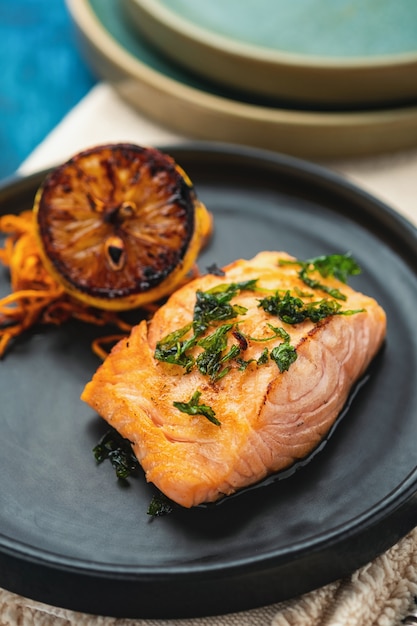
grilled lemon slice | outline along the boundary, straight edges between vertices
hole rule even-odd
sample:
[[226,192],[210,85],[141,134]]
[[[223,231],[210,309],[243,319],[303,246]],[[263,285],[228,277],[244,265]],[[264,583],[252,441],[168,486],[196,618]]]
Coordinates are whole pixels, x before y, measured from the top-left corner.
[[212,232],[212,217],[203,204],[199,201],[189,178],[170,156],[154,148],[147,148],[129,144],[110,144],[95,147],[81,152],[49,173],[37,193],[34,205],[37,237],[41,256],[46,268],[71,296],[97,308],[120,311],[142,306],[156,301],[174,291],[194,266],[199,252]]

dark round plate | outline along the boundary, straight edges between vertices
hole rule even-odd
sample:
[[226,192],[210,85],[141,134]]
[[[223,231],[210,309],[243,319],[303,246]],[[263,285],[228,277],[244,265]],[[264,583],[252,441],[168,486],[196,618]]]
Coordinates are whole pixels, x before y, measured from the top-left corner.
[[[73,322],[59,328],[39,328],[17,341],[0,364],[1,453],[0,458],[0,586],[46,603],[86,612],[123,617],[170,618],[216,614],[247,609],[287,599],[347,575],[395,543],[417,524],[417,338],[415,319],[417,307],[417,229],[385,205],[330,172],[307,163],[275,154],[221,145],[193,144],[167,149],[192,177],[199,195],[215,216],[215,236],[199,261],[202,270],[212,263],[223,264],[241,256],[247,258],[264,249],[284,250],[302,258],[350,250],[364,271],[350,283],[378,299],[388,313],[388,335],[385,347],[372,365],[368,379],[323,450],[307,465],[288,478],[228,499],[216,507],[174,511],[171,515],[154,519],[146,514],[154,490],[140,475],[130,480],[128,486],[118,483],[109,464],[96,465],[91,450],[107,427],[78,397],[99,363],[90,350],[90,340],[104,330]],[[4,185],[0,192],[0,213],[15,212],[30,207],[43,173]],[[10,291],[7,271],[0,268],[0,296]]]

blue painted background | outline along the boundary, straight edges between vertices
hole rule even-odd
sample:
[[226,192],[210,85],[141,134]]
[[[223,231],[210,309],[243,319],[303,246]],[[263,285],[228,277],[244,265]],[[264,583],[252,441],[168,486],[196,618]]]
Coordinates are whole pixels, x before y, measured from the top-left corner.
[[78,51],[73,27],[64,0],[0,0],[0,179],[11,176],[20,164],[64,116],[95,84],[96,80]]

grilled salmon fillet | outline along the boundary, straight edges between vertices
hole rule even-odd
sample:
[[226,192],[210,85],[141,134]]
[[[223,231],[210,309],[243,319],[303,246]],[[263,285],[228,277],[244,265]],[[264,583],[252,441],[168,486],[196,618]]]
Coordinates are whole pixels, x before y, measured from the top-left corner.
[[[284,252],[262,252],[250,260],[238,260],[223,268],[224,275],[208,274],[195,279],[174,293],[149,322],[143,321],[134,328],[129,337],[118,343],[85,387],[81,397],[130,443],[148,479],[173,501],[185,507],[212,502],[288,467],[311,452],[324,438],[340,413],[354,384],[363,374],[383,342],[386,331],[385,312],[374,299],[356,291],[331,275],[307,286],[295,259]],[[207,314],[211,295],[219,305]],[[302,319],[290,320],[291,304]]]

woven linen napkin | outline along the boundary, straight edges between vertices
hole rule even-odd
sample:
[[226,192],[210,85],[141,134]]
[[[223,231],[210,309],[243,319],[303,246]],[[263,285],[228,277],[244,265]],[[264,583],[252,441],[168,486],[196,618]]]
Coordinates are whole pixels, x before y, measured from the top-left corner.
[[[289,601],[245,612],[213,617],[173,620],[132,620],[88,615],[45,605],[0,589],[0,626],[73,626],[332,626],[399,626],[414,606],[414,598],[417,594],[417,528],[385,553],[357,571],[351,576]],[[20,173],[25,174],[57,164],[80,150],[99,143],[127,141],[144,145],[166,145],[186,140],[144,118],[122,101],[108,84],[100,83],[72,111],[21,166]],[[417,152],[410,152],[365,159],[324,163],[329,167],[347,177],[384,201],[417,224]]]

